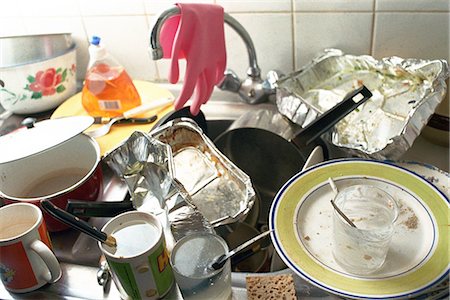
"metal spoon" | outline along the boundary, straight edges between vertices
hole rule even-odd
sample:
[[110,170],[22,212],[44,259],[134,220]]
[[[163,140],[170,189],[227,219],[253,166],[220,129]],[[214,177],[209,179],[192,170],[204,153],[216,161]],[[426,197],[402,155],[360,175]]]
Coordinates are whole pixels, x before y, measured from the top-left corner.
[[[330,201],[333,207],[340,216],[351,226],[355,228],[357,228],[355,224],[338,208],[333,199]],[[339,191],[337,187],[334,182],[334,180],[330,177],[329,179],[328,177],[328,182],[330,185],[332,189],[335,196],[334,198],[336,197]]]
[[269,234],[274,230],[272,229],[273,230],[268,230],[247,241],[234,249],[226,254],[224,254],[218,257],[210,266],[213,269],[217,270],[223,267],[227,260],[235,255],[250,245],[261,239]]

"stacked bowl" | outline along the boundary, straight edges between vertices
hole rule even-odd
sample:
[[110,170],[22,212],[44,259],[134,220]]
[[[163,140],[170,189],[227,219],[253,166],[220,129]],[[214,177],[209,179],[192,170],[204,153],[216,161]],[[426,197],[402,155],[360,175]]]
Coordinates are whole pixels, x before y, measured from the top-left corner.
[[0,103],[5,110],[18,114],[32,114],[47,111],[56,107],[76,92],[76,46],[73,41],[70,33],[0,37]]

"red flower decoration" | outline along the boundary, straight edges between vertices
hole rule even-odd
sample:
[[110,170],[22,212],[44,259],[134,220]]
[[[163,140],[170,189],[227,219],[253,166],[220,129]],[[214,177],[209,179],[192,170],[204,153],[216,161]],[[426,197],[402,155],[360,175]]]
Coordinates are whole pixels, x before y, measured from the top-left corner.
[[41,92],[43,96],[46,96],[55,94],[57,85],[61,83],[62,79],[62,75],[60,73],[56,73],[56,70],[53,68],[49,68],[48,70],[42,71],[37,72],[35,76],[35,81],[29,85],[30,89],[34,92]]

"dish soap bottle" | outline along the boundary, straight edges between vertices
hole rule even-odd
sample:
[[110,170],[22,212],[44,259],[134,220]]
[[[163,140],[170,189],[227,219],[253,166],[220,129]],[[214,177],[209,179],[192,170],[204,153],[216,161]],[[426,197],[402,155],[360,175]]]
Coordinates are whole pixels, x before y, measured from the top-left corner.
[[141,104],[141,99],[131,79],[123,66],[118,63],[107,51],[100,43],[100,38],[93,35],[89,49],[90,59],[83,89],[82,90],[82,104],[85,110],[92,116],[113,117],[119,116],[124,112]]

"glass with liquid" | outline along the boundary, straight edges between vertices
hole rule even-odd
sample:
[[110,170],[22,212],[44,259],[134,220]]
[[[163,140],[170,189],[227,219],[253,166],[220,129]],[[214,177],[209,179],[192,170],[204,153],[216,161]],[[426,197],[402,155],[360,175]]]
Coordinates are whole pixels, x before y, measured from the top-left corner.
[[380,189],[369,185],[355,185],[342,190],[336,195],[335,203],[340,210],[355,224],[356,228],[351,226],[335,211],[333,215],[333,254],[337,263],[350,273],[357,274],[370,274],[381,268],[386,259],[394,229],[394,223],[398,214],[398,208],[396,202],[391,195]]
[[226,299],[231,299],[232,295],[231,284],[231,265],[229,259],[222,268],[218,270],[214,270],[211,265],[217,257],[228,252],[228,247],[225,241],[221,237],[211,233],[204,233],[195,233],[185,237],[178,242],[173,249],[170,261],[172,266],[176,282],[184,299],[213,299],[217,300]]

